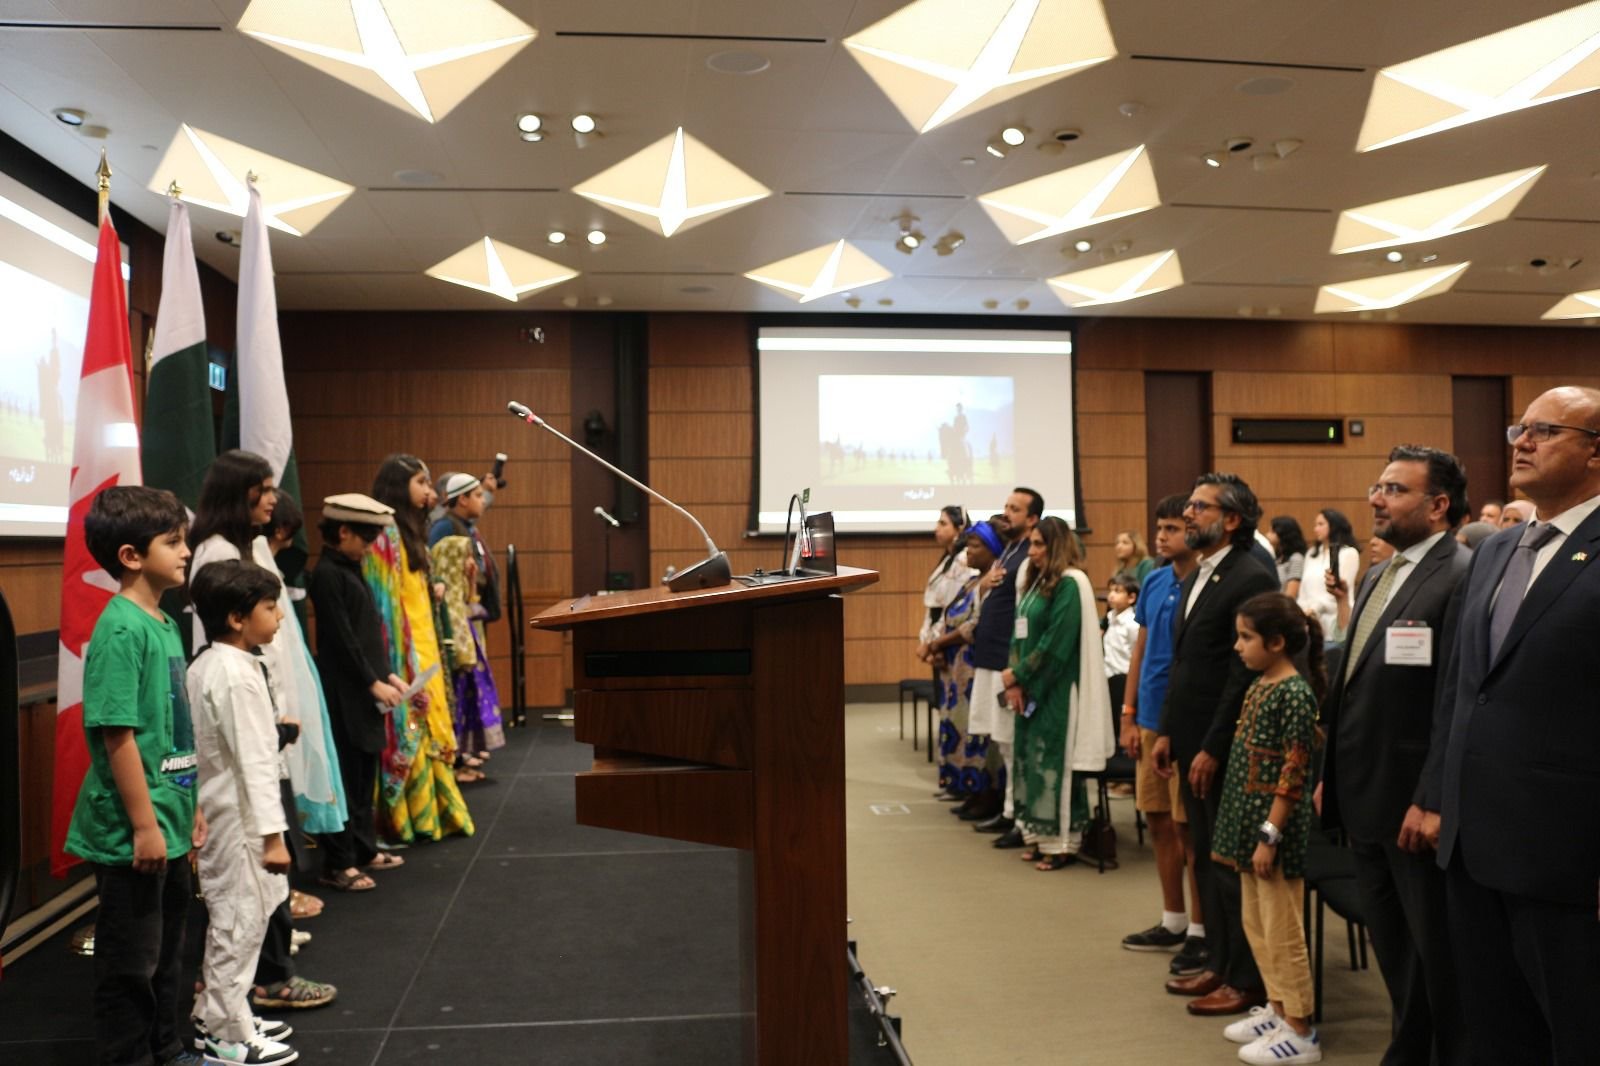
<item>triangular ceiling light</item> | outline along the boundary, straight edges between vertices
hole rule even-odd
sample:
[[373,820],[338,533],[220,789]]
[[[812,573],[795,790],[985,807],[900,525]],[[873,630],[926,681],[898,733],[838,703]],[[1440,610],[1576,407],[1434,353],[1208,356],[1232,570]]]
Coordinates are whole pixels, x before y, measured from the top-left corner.
[[1359,152],[1377,149],[1600,88],[1600,2],[1592,2],[1379,70],[1356,146]]
[[353,191],[353,186],[220,136],[182,124],[156,169],[148,188],[163,194],[175,182],[184,201],[243,217],[248,210],[248,175],[255,173],[268,226],[299,236],[313,229]]
[[1600,318],[1600,288],[1571,294],[1560,301],[1544,313],[1541,318],[1547,320],[1563,320]]
[[1387,310],[1450,290],[1471,262],[1458,263],[1325,285],[1319,289],[1314,309],[1315,313]]
[[490,238],[485,237],[425,271],[428,276],[492,294],[514,303],[531,293],[577,277],[579,273],[557,263]]
[[609,208],[647,228],[655,228],[665,237],[772,194],[769,190],[679,127],[675,132],[573,188],[573,192]]
[[1183,283],[1180,263],[1175,249],[1049,278],[1048,283],[1064,303],[1074,308],[1089,307],[1121,302],[1150,295],[1176,287]]
[[1358,252],[1442,238],[1507,219],[1547,167],[1541,166],[1502,174],[1349,209],[1340,214],[1331,251],[1336,254]]
[[911,125],[923,133],[955,118],[986,108],[1116,56],[1116,49],[1100,0],[916,0],[842,42]]
[[432,122],[444,117],[537,35],[535,30],[489,0],[274,0],[253,0],[238,24],[239,32],[279,49],[360,90]]
[[861,288],[891,278],[893,273],[843,239],[766,265],[744,276],[806,303],[834,293]]
[[979,196],[978,200],[1011,243],[1020,245],[1066,233],[1112,219],[1134,214],[1159,206],[1160,198],[1147,151],[1142,145],[1128,152],[1118,153]]

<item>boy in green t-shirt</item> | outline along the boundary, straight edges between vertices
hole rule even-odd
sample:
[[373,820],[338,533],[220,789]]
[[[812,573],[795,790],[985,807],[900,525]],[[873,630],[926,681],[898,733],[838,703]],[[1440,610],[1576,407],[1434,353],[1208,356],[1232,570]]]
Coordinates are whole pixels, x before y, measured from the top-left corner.
[[94,965],[93,1021],[99,1064],[191,1064],[199,1061],[180,1039],[179,989],[183,934],[192,885],[188,852],[203,843],[207,829],[195,806],[197,763],[184,683],[185,659],[176,623],[159,608],[161,593],[183,585],[190,552],[185,543],[187,512],[171,492],[138,486],[105,488],[94,500],[85,518],[85,539],[90,554],[121,587],[96,622],[84,661],[83,720],[91,765],[79,792],[64,850],[93,863],[99,898]]

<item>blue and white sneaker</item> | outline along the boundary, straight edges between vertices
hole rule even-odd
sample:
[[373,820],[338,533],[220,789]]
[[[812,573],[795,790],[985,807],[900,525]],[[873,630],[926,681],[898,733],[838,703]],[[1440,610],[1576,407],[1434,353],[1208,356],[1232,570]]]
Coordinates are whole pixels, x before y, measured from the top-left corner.
[[[293,1028],[285,1022],[274,1019],[266,1019],[259,1016],[252,1017],[256,1034],[264,1039],[281,1043],[294,1034]],[[200,1015],[195,1015],[190,1018],[195,1032],[194,1046],[197,1051],[204,1051],[206,1041],[210,1035]]]
[[1323,1056],[1318,1035],[1315,1029],[1303,1037],[1285,1025],[1280,1025],[1272,1031],[1239,1049],[1239,1057],[1243,1062],[1257,1066],[1287,1066],[1291,1064],[1316,1063],[1321,1062]]
[[1270,1033],[1277,1031],[1281,1026],[1277,1015],[1270,1006],[1262,1005],[1251,1009],[1248,1015],[1229,1024],[1224,1031],[1225,1038],[1237,1044],[1249,1044]]
[[226,1066],[285,1066],[298,1060],[298,1053],[287,1045],[255,1036],[248,1040],[241,1042],[220,1041],[208,1036],[205,1041],[204,1058],[206,1063],[222,1064]]

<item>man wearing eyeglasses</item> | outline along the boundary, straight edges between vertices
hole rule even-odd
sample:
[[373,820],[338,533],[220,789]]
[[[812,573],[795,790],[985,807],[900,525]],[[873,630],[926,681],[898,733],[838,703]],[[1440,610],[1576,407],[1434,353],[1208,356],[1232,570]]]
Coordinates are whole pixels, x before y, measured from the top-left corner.
[[1449,928],[1463,963],[1459,980],[1464,1016],[1463,1063],[1588,1064],[1600,1058],[1592,1011],[1600,996],[1600,804],[1600,641],[1600,390],[1569,386],[1542,393],[1507,434],[1513,451],[1510,484],[1535,504],[1534,519],[1485,541],[1474,555],[1464,584],[1454,646],[1441,677],[1440,719],[1448,719],[1448,741],[1441,768],[1429,787],[1441,799],[1438,862],[1446,872]]
[[1195,858],[1195,875],[1205,921],[1208,968],[1197,975],[1171,979],[1165,986],[1171,994],[1195,997],[1186,1007],[1192,1015],[1213,1016],[1241,1013],[1264,1002],[1263,981],[1243,931],[1240,874],[1209,859],[1226,763],[1244,693],[1255,676],[1234,652],[1236,610],[1249,597],[1278,588],[1275,566],[1258,562],[1250,551],[1261,510],[1249,486],[1234,474],[1210,473],[1198,478],[1183,512],[1186,544],[1196,552],[1197,566],[1182,580],[1173,625],[1173,651],[1159,730],[1151,755],[1157,773],[1166,778],[1177,771]]
[[[1379,481],[1367,490],[1376,533],[1395,553],[1369,571],[1356,600],[1343,660],[1333,672],[1322,718],[1328,733],[1323,778],[1313,796],[1326,828],[1344,828],[1355,852],[1361,908],[1392,1003],[1394,1021],[1384,1066],[1418,1066],[1459,1062],[1460,1009],[1445,910],[1445,879],[1435,863],[1432,840],[1437,838],[1439,800],[1425,788],[1432,736],[1437,676],[1453,633],[1449,604],[1469,565],[1472,553],[1450,534],[1467,512],[1467,477],[1455,456],[1433,448],[1404,445],[1392,449]],[[1442,758],[1442,742],[1432,757]]]

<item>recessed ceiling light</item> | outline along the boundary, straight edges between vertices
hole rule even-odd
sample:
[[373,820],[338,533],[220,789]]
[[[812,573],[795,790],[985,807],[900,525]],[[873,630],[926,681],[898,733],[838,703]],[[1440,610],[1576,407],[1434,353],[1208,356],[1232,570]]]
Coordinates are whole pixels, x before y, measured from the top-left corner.
[[1010,126],[1003,129],[1001,133],[1001,139],[1008,145],[1015,147],[1024,143],[1028,132],[1025,127]]
[[606,307],[610,306],[614,303],[614,299],[608,295],[600,295],[595,298],[596,307]]
[[1423,264],[1429,264],[1437,261],[1438,257],[1437,253],[1430,253],[1420,257],[1419,261]]
[[1262,76],[1243,81],[1236,86],[1236,90],[1242,94],[1254,96],[1274,95],[1286,92],[1296,84],[1292,78],[1280,76]]
[[603,230],[597,229],[593,229],[587,232],[587,240],[590,245],[598,247],[606,243],[607,235]]
[[517,129],[523,133],[531,133],[538,132],[542,127],[542,120],[540,116],[534,113],[524,113],[517,118]]
[[990,141],[985,146],[985,150],[992,156],[996,158],[1003,158],[1007,155],[1007,150],[1006,146],[998,142]]
[[596,120],[588,114],[581,113],[571,117],[570,124],[573,131],[580,134],[589,134],[594,132],[598,126]]
[[996,299],[990,298],[982,301],[982,306],[988,310],[994,310],[998,308],[1000,302]]
[[1093,242],[1087,239],[1080,239],[1074,243],[1075,250],[1082,253],[1092,250],[1093,246]]
[[1019,298],[1014,301],[1014,305],[1018,311],[1026,311],[1031,305],[1031,301],[1026,298]]
[[1404,257],[1403,253],[1397,250],[1391,250],[1384,255],[1385,260],[1390,263],[1398,263],[1403,261]]
[[564,231],[558,230],[552,230],[547,235],[547,242],[553,245],[559,245],[564,243],[567,239],[567,235]]
[[893,300],[890,298],[881,298],[876,301],[879,306],[887,307],[893,305]]
[[907,233],[901,238],[901,242],[909,249],[914,249],[920,246],[921,241],[918,235],[914,233]]
[[1223,165],[1223,158],[1220,153],[1210,152],[1201,156],[1202,160],[1208,167],[1219,168]]
[[86,122],[87,114],[83,110],[72,108],[57,108],[52,113],[57,120],[69,126],[80,127]]
[[749,75],[763,72],[772,65],[767,57],[751,51],[734,50],[715,53],[707,58],[706,65],[710,70],[721,73],[740,75]]
[[[976,164],[977,160],[971,156],[965,156],[960,158],[959,163],[965,166],[971,166]],[[1596,172],[1595,179],[1600,181],[1600,172]]]

